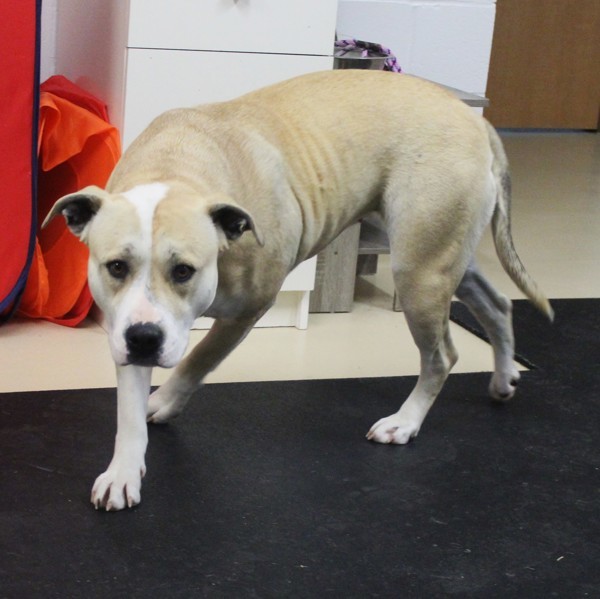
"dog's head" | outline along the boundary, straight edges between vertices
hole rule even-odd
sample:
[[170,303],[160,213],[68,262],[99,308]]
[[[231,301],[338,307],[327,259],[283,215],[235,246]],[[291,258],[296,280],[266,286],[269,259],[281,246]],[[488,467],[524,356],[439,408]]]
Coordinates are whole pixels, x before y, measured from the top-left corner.
[[219,253],[246,231],[251,230],[259,243],[263,243],[251,216],[243,209],[222,196],[202,199],[189,190],[159,183],[138,186],[124,193],[113,194],[96,187],[89,187],[58,200],[44,222],[43,227],[58,214],[64,215],[69,230],[89,247],[88,279],[92,295],[106,317],[112,354],[116,363],[171,367],[179,362],[187,346],[190,328],[195,318],[204,313],[214,300],[218,282],[217,260]]

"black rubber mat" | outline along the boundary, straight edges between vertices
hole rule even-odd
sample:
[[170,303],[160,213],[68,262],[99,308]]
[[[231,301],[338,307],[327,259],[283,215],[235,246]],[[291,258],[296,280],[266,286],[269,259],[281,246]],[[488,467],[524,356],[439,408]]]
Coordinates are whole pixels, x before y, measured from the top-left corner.
[[272,598],[359,597],[475,597],[480,598],[596,597],[600,582],[600,448],[599,301],[555,301],[556,323],[551,326],[520,301],[514,310],[518,346],[539,368],[524,375],[517,397],[508,404],[496,405],[486,397],[488,374],[452,375],[415,441],[404,447],[375,445],[363,438],[373,421],[396,410],[415,382],[413,377],[207,385],[182,417],[167,426],[152,426],[141,506],[119,513],[96,512],[89,503],[90,485],[110,460],[115,429],[114,389],[0,395],[0,597],[163,597]]

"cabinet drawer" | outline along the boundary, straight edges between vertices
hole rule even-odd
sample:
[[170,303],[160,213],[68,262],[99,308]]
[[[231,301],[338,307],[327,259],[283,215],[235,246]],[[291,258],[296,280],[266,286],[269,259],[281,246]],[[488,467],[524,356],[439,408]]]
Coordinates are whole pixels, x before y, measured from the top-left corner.
[[332,68],[332,57],[309,56],[183,51],[130,49],[128,53],[125,110],[123,136],[123,146],[127,147],[156,116],[169,109],[232,99],[255,89],[299,75],[320,70],[327,70]]
[[332,53],[337,12],[337,0],[169,0],[130,0],[129,47],[146,48],[183,49],[328,55]]

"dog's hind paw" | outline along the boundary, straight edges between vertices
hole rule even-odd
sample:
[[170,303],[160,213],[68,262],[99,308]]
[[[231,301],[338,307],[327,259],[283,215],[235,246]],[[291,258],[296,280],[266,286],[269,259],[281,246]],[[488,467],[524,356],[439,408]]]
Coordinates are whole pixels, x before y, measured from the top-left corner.
[[406,444],[419,433],[420,423],[416,423],[403,417],[398,414],[394,415],[381,419],[373,425],[366,436],[368,440],[384,444]]
[[139,467],[126,468],[111,465],[107,470],[97,478],[93,487],[91,497],[91,502],[97,510],[103,508],[107,511],[116,511],[124,509],[126,506],[130,508],[140,503],[141,499],[141,480],[145,473],[145,467],[143,464]]
[[494,373],[491,379],[489,387],[489,392],[492,398],[498,401],[505,402],[511,399],[514,395],[520,379],[520,372],[514,367],[509,373]]

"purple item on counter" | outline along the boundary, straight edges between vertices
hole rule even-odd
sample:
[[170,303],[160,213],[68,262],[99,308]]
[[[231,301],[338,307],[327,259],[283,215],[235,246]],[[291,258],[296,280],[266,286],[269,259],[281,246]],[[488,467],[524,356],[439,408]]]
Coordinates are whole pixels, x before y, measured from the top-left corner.
[[361,55],[362,58],[368,58],[371,56],[378,57],[387,56],[383,70],[401,73],[401,68],[391,50],[379,44],[353,39],[335,40],[335,46],[336,50],[335,55],[338,58],[343,58],[346,53],[352,50],[362,50]]

